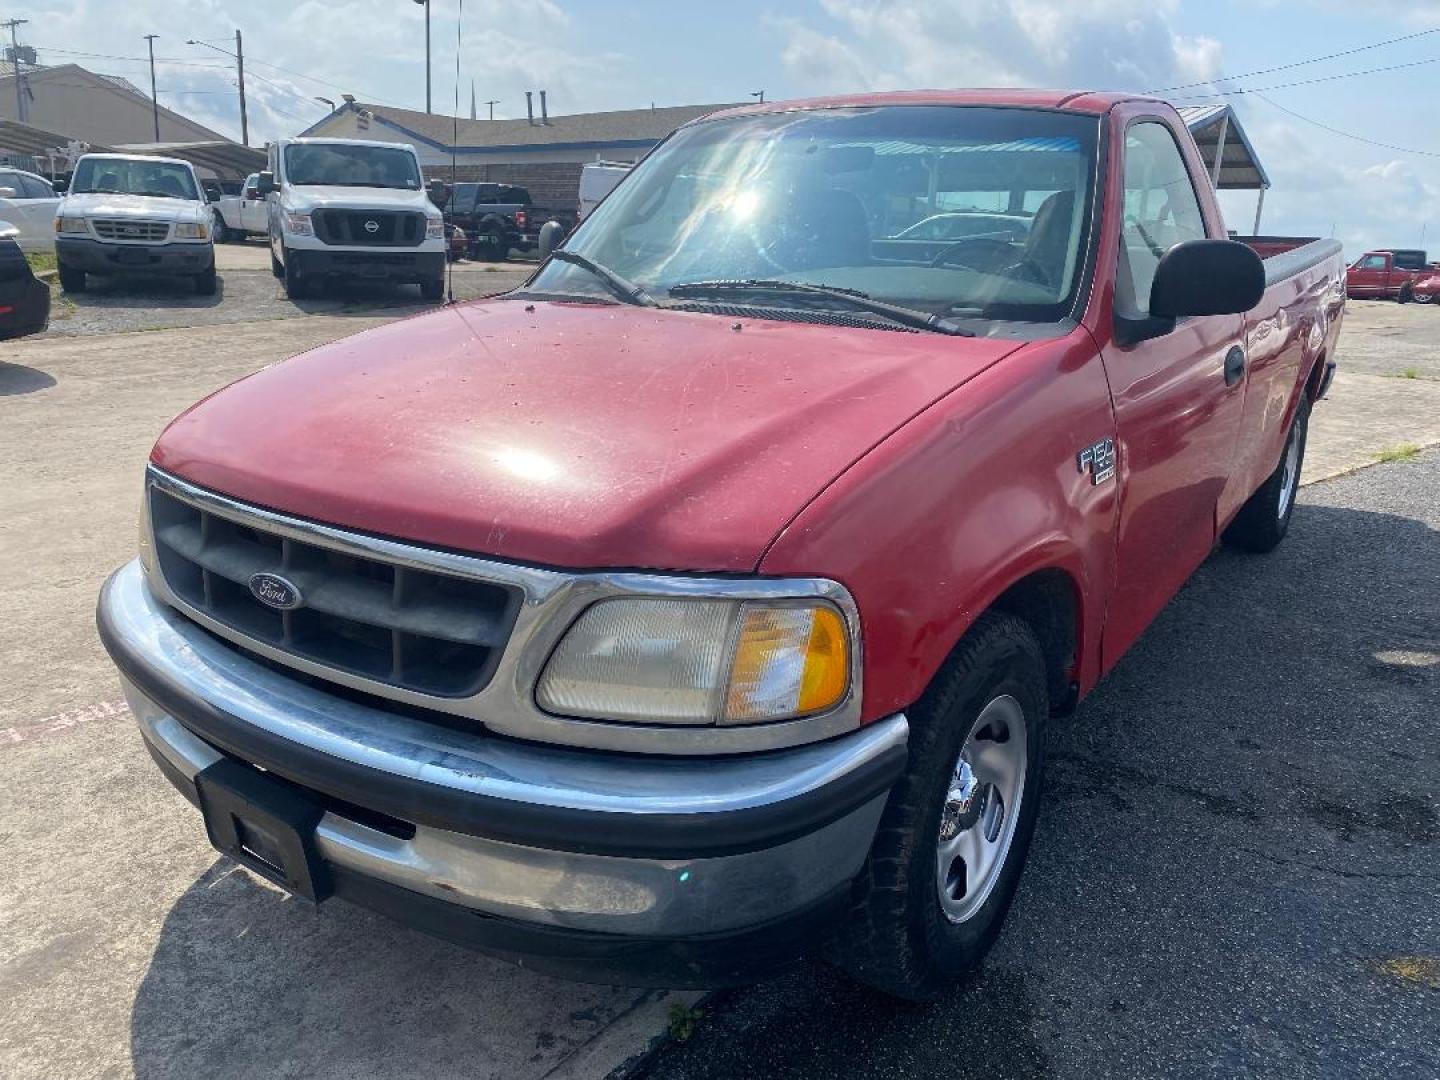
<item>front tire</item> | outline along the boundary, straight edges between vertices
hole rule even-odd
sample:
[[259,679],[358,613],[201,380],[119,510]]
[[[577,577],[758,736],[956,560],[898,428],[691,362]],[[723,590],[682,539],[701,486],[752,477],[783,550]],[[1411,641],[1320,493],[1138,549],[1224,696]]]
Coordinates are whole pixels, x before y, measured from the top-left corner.
[[1243,506],[1222,537],[1225,543],[1241,549],[1259,553],[1271,551],[1285,538],[1292,517],[1302,468],[1307,437],[1310,402],[1304,391],[1278,464],[1275,470]]
[[300,276],[293,253],[287,250],[284,255],[282,273],[284,288],[287,298],[294,300],[306,299],[310,294],[310,281]]
[[194,288],[197,295],[206,296],[212,296],[217,293],[218,285],[218,280],[215,268],[213,266],[208,270],[199,274],[194,277]]
[[87,285],[87,275],[85,271],[58,264],[58,277],[62,290],[67,293],[82,293],[86,291]]
[[830,947],[830,958],[860,981],[905,999],[928,1000],[976,968],[996,940],[1014,895],[1032,839],[1038,807],[1049,704],[1045,662],[1036,635],[1027,623],[1006,613],[984,614],[965,636],[912,711],[907,769],[890,793],[868,860],[854,884],[852,911]]
[[215,243],[220,244],[230,243],[233,238],[232,232],[226,224],[222,215],[216,212],[213,217],[213,231]]
[[270,251],[271,274],[278,280],[283,280],[285,275],[284,266],[275,255],[272,247]]
[[421,297],[427,302],[438,303],[445,299],[445,279],[443,275],[437,278],[425,281],[420,284]]

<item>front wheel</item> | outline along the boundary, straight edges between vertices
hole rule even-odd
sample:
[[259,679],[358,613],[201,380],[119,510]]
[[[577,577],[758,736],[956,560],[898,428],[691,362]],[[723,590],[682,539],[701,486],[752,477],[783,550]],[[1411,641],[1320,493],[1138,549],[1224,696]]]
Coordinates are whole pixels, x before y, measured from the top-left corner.
[[1308,430],[1309,401],[1303,392],[1279,462],[1274,471],[1243,506],[1222,537],[1225,543],[1246,550],[1262,553],[1272,550],[1285,538],[1292,517],[1304,456]]
[[87,283],[87,275],[85,271],[68,267],[63,264],[58,265],[58,278],[63,291],[67,293],[82,293],[86,291]]
[[223,217],[217,211],[213,218],[213,232],[215,244],[223,244],[231,242],[232,238],[232,232],[226,224]]
[[1048,692],[1044,657],[1031,626],[1012,615],[990,612],[977,620],[910,714],[909,764],[890,794],[868,859],[855,883],[851,914],[829,949],[831,958],[858,980],[906,999],[927,1000],[975,968],[995,942],[1015,892],[1033,835],[1040,792]]
[[216,294],[218,286],[218,281],[216,269],[212,266],[210,269],[195,276],[194,281],[194,288],[197,295],[206,296],[212,296]]
[[284,254],[282,271],[284,290],[288,299],[295,300],[304,299],[310,295],[310,282],[304,278],[300,276],[294,254],[286,250]]
[[441,302],[445,296],[445,278],[442,276],[422,282],[420,286],[421,295],[426,302],[435,303]]

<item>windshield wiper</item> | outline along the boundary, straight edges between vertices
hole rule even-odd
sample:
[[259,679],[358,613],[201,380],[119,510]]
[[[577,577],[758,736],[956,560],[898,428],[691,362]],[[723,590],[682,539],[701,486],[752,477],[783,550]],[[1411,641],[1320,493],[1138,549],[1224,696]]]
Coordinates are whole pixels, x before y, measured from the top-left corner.
[[552,251],[549,258],[582,268],[600,279],[615,295],[629,303],[649,307],[658,307],[657,301],[647,293],[643,287],[632,282],[610,269],[584,255],[563,249]]
[[975,333],[942,316],[876,299],[859,290],[775,279],[743,279],[737,280],[717,279],[676,284],[666,290],[671,297],[729,292],[746,292],[819,296],[847,303],[857,308],[878,314],[907,327],[955,336],[974,337]]

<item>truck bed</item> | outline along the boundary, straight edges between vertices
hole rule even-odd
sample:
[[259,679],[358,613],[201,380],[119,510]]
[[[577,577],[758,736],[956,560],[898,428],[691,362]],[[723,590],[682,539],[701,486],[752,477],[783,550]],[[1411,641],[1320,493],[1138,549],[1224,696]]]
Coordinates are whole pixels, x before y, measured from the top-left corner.
[[1341,242],[1328,238],[1265,236],[1235,236],[1235,240],[1250,247],[1260,255],[1265,265],[1267,286],[1285,278],[1291,277],[1331,257],[1339,257],[1342,250]]

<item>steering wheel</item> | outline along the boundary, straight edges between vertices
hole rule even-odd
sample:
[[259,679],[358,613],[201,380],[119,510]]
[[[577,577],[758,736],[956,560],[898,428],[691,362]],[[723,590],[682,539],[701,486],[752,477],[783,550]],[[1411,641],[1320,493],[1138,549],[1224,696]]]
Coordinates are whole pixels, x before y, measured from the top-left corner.
[[[955,262],[973,269],[986,270],[1000,267],[1013,259],[1015,251],[1009,242],[991,237],[967,237],[946,245],[928,264],[934,269]],[[972,252],[969,259],[961,257],[966,250]]]

